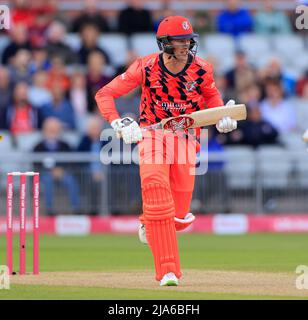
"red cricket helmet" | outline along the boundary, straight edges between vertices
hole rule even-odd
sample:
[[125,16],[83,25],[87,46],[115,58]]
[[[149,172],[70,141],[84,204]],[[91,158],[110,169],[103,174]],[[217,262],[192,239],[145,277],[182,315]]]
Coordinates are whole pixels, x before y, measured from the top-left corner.
[[194,34],[192,26],[188,19],[182,16],[170,16],[163,19],[159,24],[156,36],[159,48],[161,50],[169,54],[173,54],[173,47],[170,41],[173,40],[186,39],[190,39],[191,43],[190,44],[190,51],[197,43],[195,39],[199,35],[195,33]]

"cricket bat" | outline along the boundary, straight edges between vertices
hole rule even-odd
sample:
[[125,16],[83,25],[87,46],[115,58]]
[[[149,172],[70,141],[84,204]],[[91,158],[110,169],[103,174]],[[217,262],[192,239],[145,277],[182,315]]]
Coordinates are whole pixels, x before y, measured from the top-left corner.
[[241,120],[245,120],[247,117],[247,112],[245,104],[238,104],[231,106],[224,106],[198,111],[188,114],[184,114],[179,116],[167,118],[156,124],[144,127],[142,127],[142,130],[154,130],[161,129],[173,132],[177,130],[183,130],[191,128],[195,128],[217,124],[223,117],[230,117],[238,121]]

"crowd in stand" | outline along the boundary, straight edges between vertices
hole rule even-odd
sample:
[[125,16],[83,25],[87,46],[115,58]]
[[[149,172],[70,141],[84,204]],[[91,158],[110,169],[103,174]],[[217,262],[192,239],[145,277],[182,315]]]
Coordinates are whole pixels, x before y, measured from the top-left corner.
[[[11,10],[13,27],[8,31],[2,31],[0,35],[9,35],[10,41],[0,56],[0,130],[7,130],[14,136],[41,130],[44,139],[34,148],[35,152],[73,151],[73,147],[60,140],[61,131],[70,130],[82,132],[84,136],[77,147],[77,151],[97,152],[100,150],[99,133],[104,124],[99,117],[94,98],[96,91],[109,82],[116,75],[122,73],[137,56],[133,50],[127,52],[127,61],[123,66],[113,65],[110,55],[98,45],[98,37],[111,32],[119,32],[129,37],[135,33],[144,32],[155,32],[159,23],[164,16],[178,14],[186,15],[192,21],[195,31],[201,35],[215,32],[230,34],[236,43],[238,36],[246,33],[269,34],[294,34],[292,18],[286,12],[273,10],[272,1],[265,1],[264,7],[253,13],[243,8],[239,0],[226,0],[226,9],[216,14],[203,11],[175,12],[167,7],[157,12],[151,12],[143,7],[142,1],[133,0],[112,19],[105,17],[103,11],[97,10],[95,0],[85,1],[85,9],[73,17],[60,11],[53,5],[54,1],[44,1],[42,5],[31,8],[28,0],[17,0]],[[285,72],[280,59],[272,59],[264,68],[258,69],[250,65],[244,51],[236,50],[234,67],[226,72],[216,74],[216,83],[225,101],[233,99],[248,106],[248,121],[238,123],[238,130],[226,135],[211,134],[209,149],[215,151],[222,151],[222,145],[235,145],[242,144],[257,147],[263,144],[278,144],[280,135],[304,131],[308,118],[297,119],[293,102],[296,98],[297,108],[308,109],[308,70],[299,77],[292,76]],[[74,177],[61,165],[54,165],[51,171],[44,165],[37,170],[47,170],[42,176],[45,189],[47,213],[53,213],[53,182],[58,179],[69,191],[72,207],[77,213],[80,209],[79,196],[80,191]],[[138,118],[140,91],[137,89],[116,101],[119,114]],[[103,174],[97,163],[89,165],[91,185],[99,190]],[[74,33],[81,38],[81,46],[77,51],[64,42],[66,33]],[[97,199],[93,199],[93,214],[98,212]],[[84,119],[90,115],[90,122],[85,130]]]
[[[16,6],[12,8],[12,28],[8,33],[11,41],[2,52],[0,70],[0,129],[8,129],[14,135],[41,129],[46,118],[55,117],[61,121],[64,129],[80,130],[80,122],[86,114],[97,113],[94,96],[98,89],[108,83],[115,75],[120,73],[137,57],[133,51],[127,52],[127,64],[122,66],[112,66],[110,56],[97,44],[98,36],[111,31],[121,32],[129,35],[139,32],[154,32],[163,15],[177,14],[166,8],[156,15],[144,8],[141,1],[129,1],[128,7],[120,11],[116,20],[112,23],[104,17],[104,13],[96,9],[94,1],[87,1],[85,11],[69,21],[65,20],[59,11],[47,2],[42,6],[30,10],[28,0],[16,1]],[[256,70],[248,63],[244,52],[237,51],[234,68],[223,74],[216,74],[217,84],[225,100],[232,98],[250,106],[249,122],[240,126],[241,132],[237,131],[232,135],[226,137],[224,143],[247,143],[255,146],[261,143],[275,142],[278,134],[292,131],[297,128],[297,122],[292,105],[288,98],[297,96],[306,104],[308,97],[308,73],[297,79],[285,73],[279,59],[272,60],[264,69]],[[206,12],[187,13],[193,22],[195,30],[200,33],[212,32],[229,33],[236,37],[244,33],[251,32],[266,34],[292,32],[292,24],[286,13],[274,10],[270,1],[266,1],[264,8],[254,14],[243,8],[238,0],[228,0],[226,9],[214,16]],[[132,112],[138,118],[138,90],[118,101],[120,112]],[[67,31],[79,34],[82,44],[79,50],[75,51],[63,41]]]

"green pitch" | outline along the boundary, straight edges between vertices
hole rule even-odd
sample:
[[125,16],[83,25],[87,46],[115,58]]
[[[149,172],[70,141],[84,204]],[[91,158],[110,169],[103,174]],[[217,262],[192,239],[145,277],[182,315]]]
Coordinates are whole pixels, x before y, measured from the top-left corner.
[[[62,286],[58,283],[24,284],[16,284],[13,280],[10,290],[0,290],[0,299],[170,299],[170,288],[160,288],[154,279],[154,274],[152,258],[148,247],[139,243],[137,235],[100,235],[81,237],[70,237],[48,236],[42,235],[40,243],[40,269],[43,274],[67,272],[68,283]],[[308,265],[308,234],[264,234],[233,236],[218,236],[210,235],[182,234],[178,236],[181,258],[181,265],[185,273],[185,269],[190,270],[190,274],[212,270],[219,271],[251,273],[256,275],[260,272],[273,275],[280,273],[287,274],[296,279],[295,269],[299,265]],[[97,273],[119,273],[121,278],[121,273],[150,273],[149,288],[145,286],[132,288],[119,285],[115,288],[102,285],[68,284],[73,272],[86,272],[97,276]],[[266,294],[262,295],[253,292],[243,293],[236,291],[232,292],[232,285],[226,290],[219,291],[214,288],[207,293],[207,288],[203,287],[187,290],[183,287],[172,288],[172,299],[283,299],[288,298],[293,299],[306,298],[304,296]],[[27,271],[32,270],[32,257],[31,236],[27,240]],[[5,236],[1,236],[0,246],[0,265],[5,263]],[[15,269],[18,263],[17,238],[15,244],[16,249],[14,255]],[[188,289],[190,279],[186,277],[185,279]],[[308,297],[308,290],[305,290],[307,299]],[[237,279],[233,279],[235,287]],[[13,276],[17,278],[21,276]]]

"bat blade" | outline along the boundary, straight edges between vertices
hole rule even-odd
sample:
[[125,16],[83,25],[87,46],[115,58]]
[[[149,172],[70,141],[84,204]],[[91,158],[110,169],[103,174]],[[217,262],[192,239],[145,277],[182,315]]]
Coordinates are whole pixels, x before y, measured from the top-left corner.
[[220,120],[224,117],[229,117],[237,121],[244,120],[247,118],[247,113],[246,106],[243,104],[237,104],[239,105],[229,106],[225,106],[214,108],[198,111],[191,114],[190,115],[194,120],[194,124],[190,128],[199,127],[213,125],[217,124],[219,120]]
[[194,112],[190,114],[186,114],[171,118],[163,119],[160,123],[145,127],[141,128],[144,130],[148,130],[163,129],[168,131],[185,130],[185,129],[201,127],[205,126],[214,125],[218,123],[218,121],[224,117],[230,117],[235,120],[239,121],[247,119],[247,112],[245,104],[239,104],[232,106],[225,106],[209,109]]

